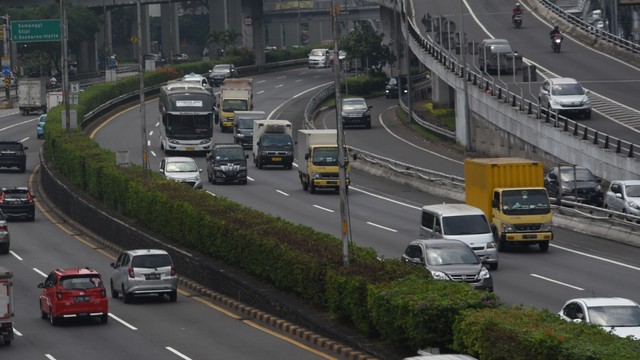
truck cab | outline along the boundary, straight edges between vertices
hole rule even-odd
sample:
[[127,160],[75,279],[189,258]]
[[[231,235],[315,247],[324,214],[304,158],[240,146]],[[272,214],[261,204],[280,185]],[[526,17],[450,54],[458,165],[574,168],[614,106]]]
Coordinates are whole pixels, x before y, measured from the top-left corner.
[[[315,193],[317,189],[332,189],[339,191],[340,186],[339,177],[339,154],[337,142],[337,134],[335,129],[324,129],[320,130],[298,130],[297,147],[297,153],[299,157],[298,164],[299,177],[304,191]],[[347,174],[346,179],[347,190],[350,184],[349,173],[349,166],[347,162],[346,167]],[[348,154],[345,148],[345,154]]]

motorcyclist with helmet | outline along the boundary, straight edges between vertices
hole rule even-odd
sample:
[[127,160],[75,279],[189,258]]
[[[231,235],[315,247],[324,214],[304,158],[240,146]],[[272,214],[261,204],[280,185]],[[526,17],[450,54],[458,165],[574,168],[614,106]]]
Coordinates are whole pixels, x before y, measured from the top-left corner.
[[562,39],[562,35],[559,29],[559,26],[557,25],[555,25],[553,29],[550,31],[549,35],[552,40],[555,36],[560,36],[561,40]]
[[520,3],[516,3],[514,8],[512,10],[512,20],[514,19],[516,15],[522,15],[524,11],[521,6]]

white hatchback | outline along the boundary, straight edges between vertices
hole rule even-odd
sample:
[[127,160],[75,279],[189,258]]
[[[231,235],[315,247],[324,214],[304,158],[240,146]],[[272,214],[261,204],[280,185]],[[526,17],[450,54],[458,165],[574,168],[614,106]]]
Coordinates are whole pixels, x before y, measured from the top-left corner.
[[631,337],[635,339],[640,339],[640,306],[635,302],[629,299],[614,297],[595,297],[593,298],[578,298],[567,301],[559,313],[562,319],[573,322],[585,322],[602,327],[605,330],[621,337]]
[[551,112],[557,112],[564,115],[573,114],[581,115],[586,119],[590,119],[591,115],[592,105],[588,95],[589,91],[583,88],[581,84],[576,79],[570,78],[548,78],[543,83],[539,92],[539,98],[540,106]]
[[200,169],[194,159],[187,157],[166,157],[160,161],[160,167],[159,171],[169,180],[184,183],[189,185],[196,189],[202,189],[203,186],[201,176],[202,169]]
[[606,194],[605,193],[604,205],[605,209],[616,211],[636,216],[640,216],[640,180],[619,180],[615,181],[612,181]]

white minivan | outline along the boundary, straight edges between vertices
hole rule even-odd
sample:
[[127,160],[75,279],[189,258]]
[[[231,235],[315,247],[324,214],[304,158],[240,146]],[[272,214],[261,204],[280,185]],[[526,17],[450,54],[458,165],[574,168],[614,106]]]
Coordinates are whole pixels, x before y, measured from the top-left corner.
[[329,58],[329,49],[323,48],[319,49],[313,49],[308,55],[308,64],[309,68],[314,68],[318,67],[323,68],[329,67],[330,63]]
[[427,239],[431,238],[438,239],[456,239],[467,243],[484,263],[488,265],[491,270],[496,270],[498,267],[498,253],[496,245],[490,225],[483,211],[475,207],[464,204],[439,204],[423,206],[421,216],[420,237]]

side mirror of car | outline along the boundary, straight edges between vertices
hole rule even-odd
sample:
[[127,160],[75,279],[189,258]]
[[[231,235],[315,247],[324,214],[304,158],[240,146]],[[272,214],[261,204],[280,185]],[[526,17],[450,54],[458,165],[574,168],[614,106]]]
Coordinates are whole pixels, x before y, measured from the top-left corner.
[[116,266],[115,263],[111,262],[113,263],[110,263],[110,267],[114,268],[115,270]]
[[557,175],[553,173],[552,173],[548,174],[548,176],[549,180],[556,181],[557,179]]
[[620,193],[615,193],[615,197],[619,199],[622,199],[622,194]]
[[245,159],[248,159],[249,158],[248,154],[245,154]]
[[44,288],[44,283],[40,283],[36,286],[39,288]]
[[306,153],[304,156],[305,160],[309,160],[310,156],[309,153]]
[[492,208],[498,208],[498,200],[496,199],[492,199]]
[[372,105],[368,105],[368,107],[370,110],[373,106]]

